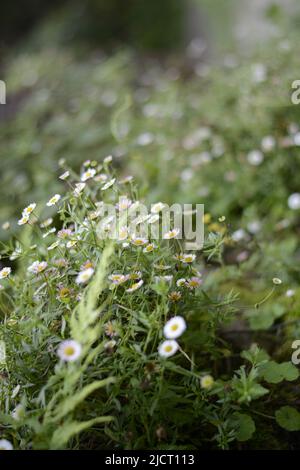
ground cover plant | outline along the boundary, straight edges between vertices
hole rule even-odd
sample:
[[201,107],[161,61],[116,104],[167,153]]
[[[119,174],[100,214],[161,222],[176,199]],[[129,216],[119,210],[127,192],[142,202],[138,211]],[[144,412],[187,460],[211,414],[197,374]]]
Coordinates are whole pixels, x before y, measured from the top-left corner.
[[[1,419],[4,438],[18,448],[111,448],[201,448],[205,446],[225,448],[250,439],[255,432],[257,417],[272,423],[276,419],[285,427],[297,425],[297,410],[278,407],[276,418],[272,396],[276,391],[276,384],[285,381],[286,385],[282,395],[288,397],[292,392],[291,384],[299,377],[298,369],[290,362],[277,363],[255,344],[233,361],[235,353],[218,332],[235,317],[237,296],[232,291],[221,295],[217,282],[213,287],[209,281],[209,272],[205,274],[209,260],[220,259],[222,241],[212,233],[208,234],[201,256],[185,252],[174,231],[166,233],[159,243],[139,237],[122,227],[116,241],[98,236],[102,202],[117,204],[120,215],[138,207],[138,190],[130,177],[121,180],[112,172],[109,157],[101,165],[95,161],[85,163],[80,176],[65,167],[61,175],[69,191],[51,196],[46,204],[33,202],[23,210],[19,220],[20,230],[14,241],[2,248],[2,258],[9,264],[0,271],[2,320],[1,329]],[[154,204],[148,224],[159,218],[163,204]],[[107,216],[100,224],[101,230],[108,233],[111,229]],[[274,439],[278,439],[281,433],[276,429]],[[282,281],[273,279],[274,288]]]

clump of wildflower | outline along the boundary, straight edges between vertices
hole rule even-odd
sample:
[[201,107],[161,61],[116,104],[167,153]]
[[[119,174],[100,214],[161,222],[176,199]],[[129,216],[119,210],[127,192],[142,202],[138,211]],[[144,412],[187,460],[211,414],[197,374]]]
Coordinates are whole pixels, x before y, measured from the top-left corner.
[[83,270],[77,275],[76,282],[78,284],[83,284],[87,283],[94,273],[94,269],[91,267],[88,268]]
[[160,356],[166,358],[173,356],[178,350],[179,348],[179,344],[174,340],[165,340],[164,342],[159,345],[158,351]]
[[41,261],[41,262],[37,260],[38,261],[33,262],[28,268],[28,272],[35,274],[38,274],[42,272],[46,269],[48,265],[46,261]]
[[176,316],[172,318],[165,324],[163,331],[164,335],[167,339],[175,339],[182,335],[182,334],[186,329],[186,323],[183,317],[179,316]]
[[77,341],[71,339],[63,341],[60,345],[58,349],[57,354],[62,361],[67,362],[72,362],[77,360],[80,356],[82,351],[82,347],[81,346]]
[[11,273],[11,268],[9,267],[5,267],[0,270],[0,279],[4,279],[8,277]]
[[57,204],[61,198],[61,195],[57,194],[55,194],[47,203],[46,205],[49,207],[53,206]]
[[204,375],[200,380],[201,388],[208,390],[211,389],[214,383],[214,380],[212,376],[207,374],[208,375]]

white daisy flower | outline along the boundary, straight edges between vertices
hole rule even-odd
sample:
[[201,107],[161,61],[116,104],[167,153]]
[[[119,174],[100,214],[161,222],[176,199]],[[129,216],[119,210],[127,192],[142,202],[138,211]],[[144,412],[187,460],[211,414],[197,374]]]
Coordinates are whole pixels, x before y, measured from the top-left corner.
[[163,331],[165,337],[169,339],[175,339],[182,335],[183,333],[186,329],[186,323],[183,317],[179,316],[176,316],[172,318],[165,324]]
[[136,237],[134,234],[131,239],[131,243],[136,246],[142,246],[148,243],[148,240],[146,238],[140,237]]
[[67,179],[69,177],[70,173],[69,171],[65,171],[64,173],[59,176],[59,179],[63,180],[63,181]]
[[261,144],[262,150],[266,152],[270,152],[275,148],[276,142],[275,138],[272,136],[265,136],[262,140]]
[[84,172],[81,176],[81,181],[84,182],[92,178],[96,175],[96,170],[92,168],[90,168]]
[[289,289],[287,290],[285,295],[288,297],[293,297],[295,294],[295,290],[293,289]]
[[56,228],[54,227],[52,228],[48,231],[43,234],[42,237],[43,239],[47,238],[50,234],[52,234],[56,232]]
[[42,272],[46,269],[48,265],[46,261],[35,261],[28,267],[27,271],[34,274],[38,274]]
[[25,208],[24,209],[22,213],[23,218],[24,217],[28,216],[33,212],[37,205],[36,203],[32,203]]
[[204,375],[200,380],[201,388],[209,390],[213,385],[214,384],[214,380],[212,376],[207,374],[208,375]]
[[183,254],[181,260],[181,262],[187,264],[191,263],[195,260],[196,256],[195,254]]
[[77,360],[80,356],[82,351],[82,347],[81,346],[77,341],[70,339],[71,340],[66,340],[62,342],[59,346],[57,353],[57,354],[62,361],[68,362],[72,362]]
[[118,207],[119,211],[123,211],[127,209],[132,205],[132,201],[125,196],[121,196],[119,199],[119,203],[117,205],[117,209]]
[[127,294],[128,293],[131,293],[135,291],[141,287],[145,281],[141,280],[139,281],[138,282],[133,284],[130,288],[126,289]]
[[173,279],[173,275],[167,275],[163,276],[154,276],[154,282],[156,283],[165,282],[169,284],[171,284],[171,283]]
[[25,414],[25,410],[22,404],[20,404],[16,406],[12,413],[12,417],[17,421],[18,421],[22,420]]
[[49,245],[47,249],[48,251],[52,251],[54,249],[59,246],[60,242],[58,240],[56,241],[50,245]]
[[165,233],[163,237],[165,239],[169,239],[167,240],[171,239],[176,238],[180,232],[180,229],[176,228],[174,228],[174,229],[170,231]]
[[239,229],[234,232],[233,233],[231,237],[236,242],[238,242],[246,238],[246,233],[244,229]]
[[29,221],[29,216],[24,216],[24,215],[21,217],[22,218],[18,220],[18,224],[19,226],[27,224]]
[[121,185],[122,184],[126,184],[129,183],[133,180],[133,176],[129,175],[120,180]]
[[117,342],[115,340],[111,340],[107,342],[106,342],[104,346],[104,349],[107,350],[111,350],[116,346]]
[[143,250],[143,252],[148,253],[153,252],[156,247],[155,246],[153,243],[151,243],[147,245]]
[[256,234],[257,233],[261,230],[261,225],[260,221],[256,220],[252,220],[254,221],[249,222],[247,226],[248,231],[252,234]]
[[10,441],[9,441],[5,439],[0,439],[0,451],[3,450],[13,450],[13,446]]
[[97,175],[96,175],[94,179],[97,182],[103,182],[107,181],[108,177],[106,174],[102,173]]
[[49,207],[50,207],[57,204],[57,202],[61,199],[61,195],[57,194],[55,194],[47,203],[46,205]]
[[125,226],[121,226],[123,227],[120,227],[118,235],[118,240],[121,241],[125,241],[128,237],[128,228]]
[[72,248],[77,245],[78,241],[79,240],[69,240],[66,245],[67,248]]
[[128,280],[128,276],[123,274],[113,274],[109,276],[109,280],[112,281],[113,284],[118,285],[119,285],[127,281]]
[[79,284],[83,284],[89,281],[89,280],[92,276],[94,273],[94,269],[92,268],[87,268],[79,273],[76,279],[76,283]]
[[73,192],[73,193],[75,197],[79,197],[82,192],[84,189],[86,185],[87,184],[83,182],[81,183],[77,183],[75,184],[75,188]]
[[282,280],[280,278],[276,278],[276,277],[272,279],[273,284],[278,285],[282,284]]
[[293,210],[297,210],[300,209],[300,193],[294,193],[290,195],[288,199],[288,204],[289,208]]
[[2,229],[6,231],[10,229],[10,222],[8,221],[4,222],[2,225]]
[[107,164],[112,162],[113,157],[110,155],[106,157],[105,157],[103,161],[103,162]]
[[152,214],[156,214],[160,212],[164,209],[165,205],[164,203],[160,202],[156,203],[151,205],[151,212]]
[[115,184],[116,179],[114,178],[110,180],[103,185],[101,189],[102,191],[106,190],[112,186],[113,186],[114,182]]
[[186,286],[190,289],[194,289],[198,287],[202,284],[203,281],[198,277],[193,277],[189,279],[188,279],[186,283]]
[[53,220],[53,218],[47,218],[47,219],[43,221],[40,225],[41,228],[46,228],[52,224]]
[[173,340],[166,340],[162,343],[161,343],[158,349],[158,352],[161,357],[167,358],[173,355],[178,351],[179,347],[177,341]]
[[0,270],[0,279],[4,279],[8,277],[11,273],[11,268],[9,267],[4,267],[4,268]]
[[263,161],[264,160],[264,156],[262,152],[259,150],[253,150],[248,153],[247,158],[248,161],[251,165],[256,166],[260,165]]
[[186,285],[186,280],[185,278],[181,278],[177,280],[176,283],[177,287],[182,287]]

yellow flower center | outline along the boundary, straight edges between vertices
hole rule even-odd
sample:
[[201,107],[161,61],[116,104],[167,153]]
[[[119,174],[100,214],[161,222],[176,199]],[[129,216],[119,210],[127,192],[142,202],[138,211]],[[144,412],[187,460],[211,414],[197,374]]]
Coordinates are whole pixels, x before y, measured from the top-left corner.
[[67,346],[66,348],[65,346],[64,353],[67,356],[71,356],[73,355],[75,351],[73,347],[71,346]]
[[168,345],[166,346],[165,346],[164,350],[165,348],[165,352],[167,352],[167,353],[172,351],[172,346]]
[[175,324],[171,326],[171,330],[174,331],[176,331],[178,328],[178,324]]

